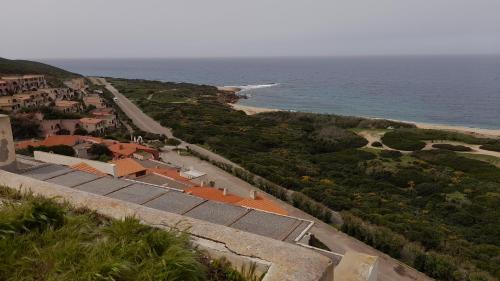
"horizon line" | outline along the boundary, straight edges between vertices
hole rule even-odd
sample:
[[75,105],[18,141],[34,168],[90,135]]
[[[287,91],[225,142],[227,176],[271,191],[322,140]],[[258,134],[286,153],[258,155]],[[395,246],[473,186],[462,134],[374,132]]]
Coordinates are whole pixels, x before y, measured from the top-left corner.
[[177,56],[160,56],[142,57],[138,56],[124,57],[111,57],[55,57],[23,58],[11,58],[14,60],[64,60],[68,59],[75,60],[118,59],[195,59],[255,59],[278,58],[352,58],[375,57],[452,57],[481,56],[500,56],[500,53],[461,53],[457,54],[431,53],[424,53],[420,54],[416,53],[414,54],[370,54],[348,55],[280,55],[272,56],[274,55],[266,56],[265,55],[259,56]]

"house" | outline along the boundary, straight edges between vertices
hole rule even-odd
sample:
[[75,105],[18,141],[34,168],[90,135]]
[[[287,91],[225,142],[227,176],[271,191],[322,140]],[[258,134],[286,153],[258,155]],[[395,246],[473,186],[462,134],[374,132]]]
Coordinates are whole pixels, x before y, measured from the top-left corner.
[[119,177],[135,178],[140,177],[146,175],[147,171],[148,170],[133,159],[129,158],[123,158],[125,159],[120,159],[110,162],[116,165],[116,175]]
[[0,78],[1,80],[6,82],[4,87],[6,88],[8,93],[13,94],[26,91],[31,91],[46,87],[47,85],[44,75],[25,75],[21,76],[4,76]]
[[21,107],[21,105],[17,99],[16,99],[12,96],[0,96],[0,109],[9,112],[16,111],[20,109]]
[[74,98],[75,94],[75,93],[68,88],[47,88],[39,90],[39,91],[47,93],[50,101],[61,100],[69,100]]
[[14,94],[13,96],[19,103],[22,108],[29,108],[40,107],[46,105],[48,105],[49,101],[49,97],[48,93],[40,91],[32,91],[30,92],[26,92],[18,94]]
[[68,81],[63,82],[66,86],[74,91],[77,91],[85,89],[86,86],[83,78],[75,78]]
[[96,109],[91,111],[90,113],[96,118],[98,118],[104,120],[107,128],[111,128],[109,127],[116,128],[118,125],[118,121],[113,109],[111,108],[99,108],[101,109]]
[[108,147],[112,152],[115,159],[133,157],[135,153],[137,153],[140,151],[146,152],[151,154],[155,160],[159,159],[159,152],[155,149],[144,146],[139,144],[133,143],[118,143],[108,146]]
[[8,82],[4,80],[0,80],[0,95],[8,95],[9,93],[10,88]]
[[44,138],[45,137],[52,135],[57,135],[61,130],[65,130],[69,132],[70,135],[74,134],[75,130],[81,127],[79,119],[57,119],[55,120],[44,120],[40,121],[41,134]]
[[86,107],[87,106],[93,106],[98,109],[105,108],[106,108],[106,105],[102,98],[97,95],[88,95],[83,97],[83,101]]
[[80,111],[81,110],[81,106],[79,102],[75,101],[62,100],[58,100],[56,101],[55,102],[55,106],[54,108],[59,111],[66,113],[75,113]]
[[79,158],[88,159],[90,158],[89,151],[92,146],[92,144],[87,142],[81,142],[83,143],[76,144],[73,148],[75,152],[75,156]]
[[78,120],[80,121],[80,127],[90,133],[104,133],[106,127],[105,125],[105,121],[101,119],[93,118],[82,118]]

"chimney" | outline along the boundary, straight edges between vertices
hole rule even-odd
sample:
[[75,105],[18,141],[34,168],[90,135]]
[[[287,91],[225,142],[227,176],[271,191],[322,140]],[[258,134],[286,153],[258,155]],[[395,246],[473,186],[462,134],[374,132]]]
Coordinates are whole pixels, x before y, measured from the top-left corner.
[[12,171],[17,168],[16,163],[16,157],[12,131],[11,126],[10,119],[8,115],[0,114],[0,168],[8,171]]
[[250,193],[250,198],[254,200],[257,198],[257,191],[255,190],[251,190]]
[[222,191],[223,196],[227,196],[227,188],[223,188],[223,193]]

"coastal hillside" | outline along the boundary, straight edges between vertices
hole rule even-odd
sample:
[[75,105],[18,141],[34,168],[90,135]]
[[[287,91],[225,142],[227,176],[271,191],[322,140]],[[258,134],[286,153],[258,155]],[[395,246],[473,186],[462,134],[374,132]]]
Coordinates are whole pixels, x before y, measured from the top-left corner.
[[46,64],[38,62],[26,60],[12,60],[0,57],[0,76],[5,75],[16,75],[39,74],[45,75],[45,76],[49,84],[53,86],[61,86],[63,81],[68,79],[81,77],[81,75],[70,72],[63,69]]
[[[412,152],[380,149],[368,145],[368,140],[356,133],[363,130],[408,132],[414,125],[404,123],[347,116],[293,112],[270,112],[249,116],[228,106],[225,94],[210,86],[140,80],[108,79],[116,88],[164,126],[172,128],[175,136],[189,142],[201,145],[239,164],[254,174],[271,181],[272,185],[264,184],[252,174],[240,173],[240,177],[328,223],[331,217],[316,203],[311,202],[309,198],[342,214],[344,222],[340,227],[343,231],[439,280],[497,280],[500,276],[499,209],[500,169],[489,163],[469,158],[447,148]],[[296,192],[291,197],[282,187]],[[468,140],[460,135],[452,138]]]

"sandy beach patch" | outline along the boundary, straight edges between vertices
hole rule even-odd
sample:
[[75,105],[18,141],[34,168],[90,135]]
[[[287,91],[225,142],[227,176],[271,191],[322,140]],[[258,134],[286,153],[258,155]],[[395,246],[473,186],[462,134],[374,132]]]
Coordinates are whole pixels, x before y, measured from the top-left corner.
[[474,128],[462,126],[443,125],[439,124],[434,124],[415,122],[408,122],[415,124],[419,128],[426,129],[430,129],[443,130],[464,133],[469,134],[477,137],[500,138],[500,129],[490,129]]
[[271,112],[275,112],[280,111],[282,110],[276,109],[266,108],[249,106],[233,103],[234,104],[229,104],[233,109],[238,110],[244,111],[247,115],[252,115],[260,113]]

